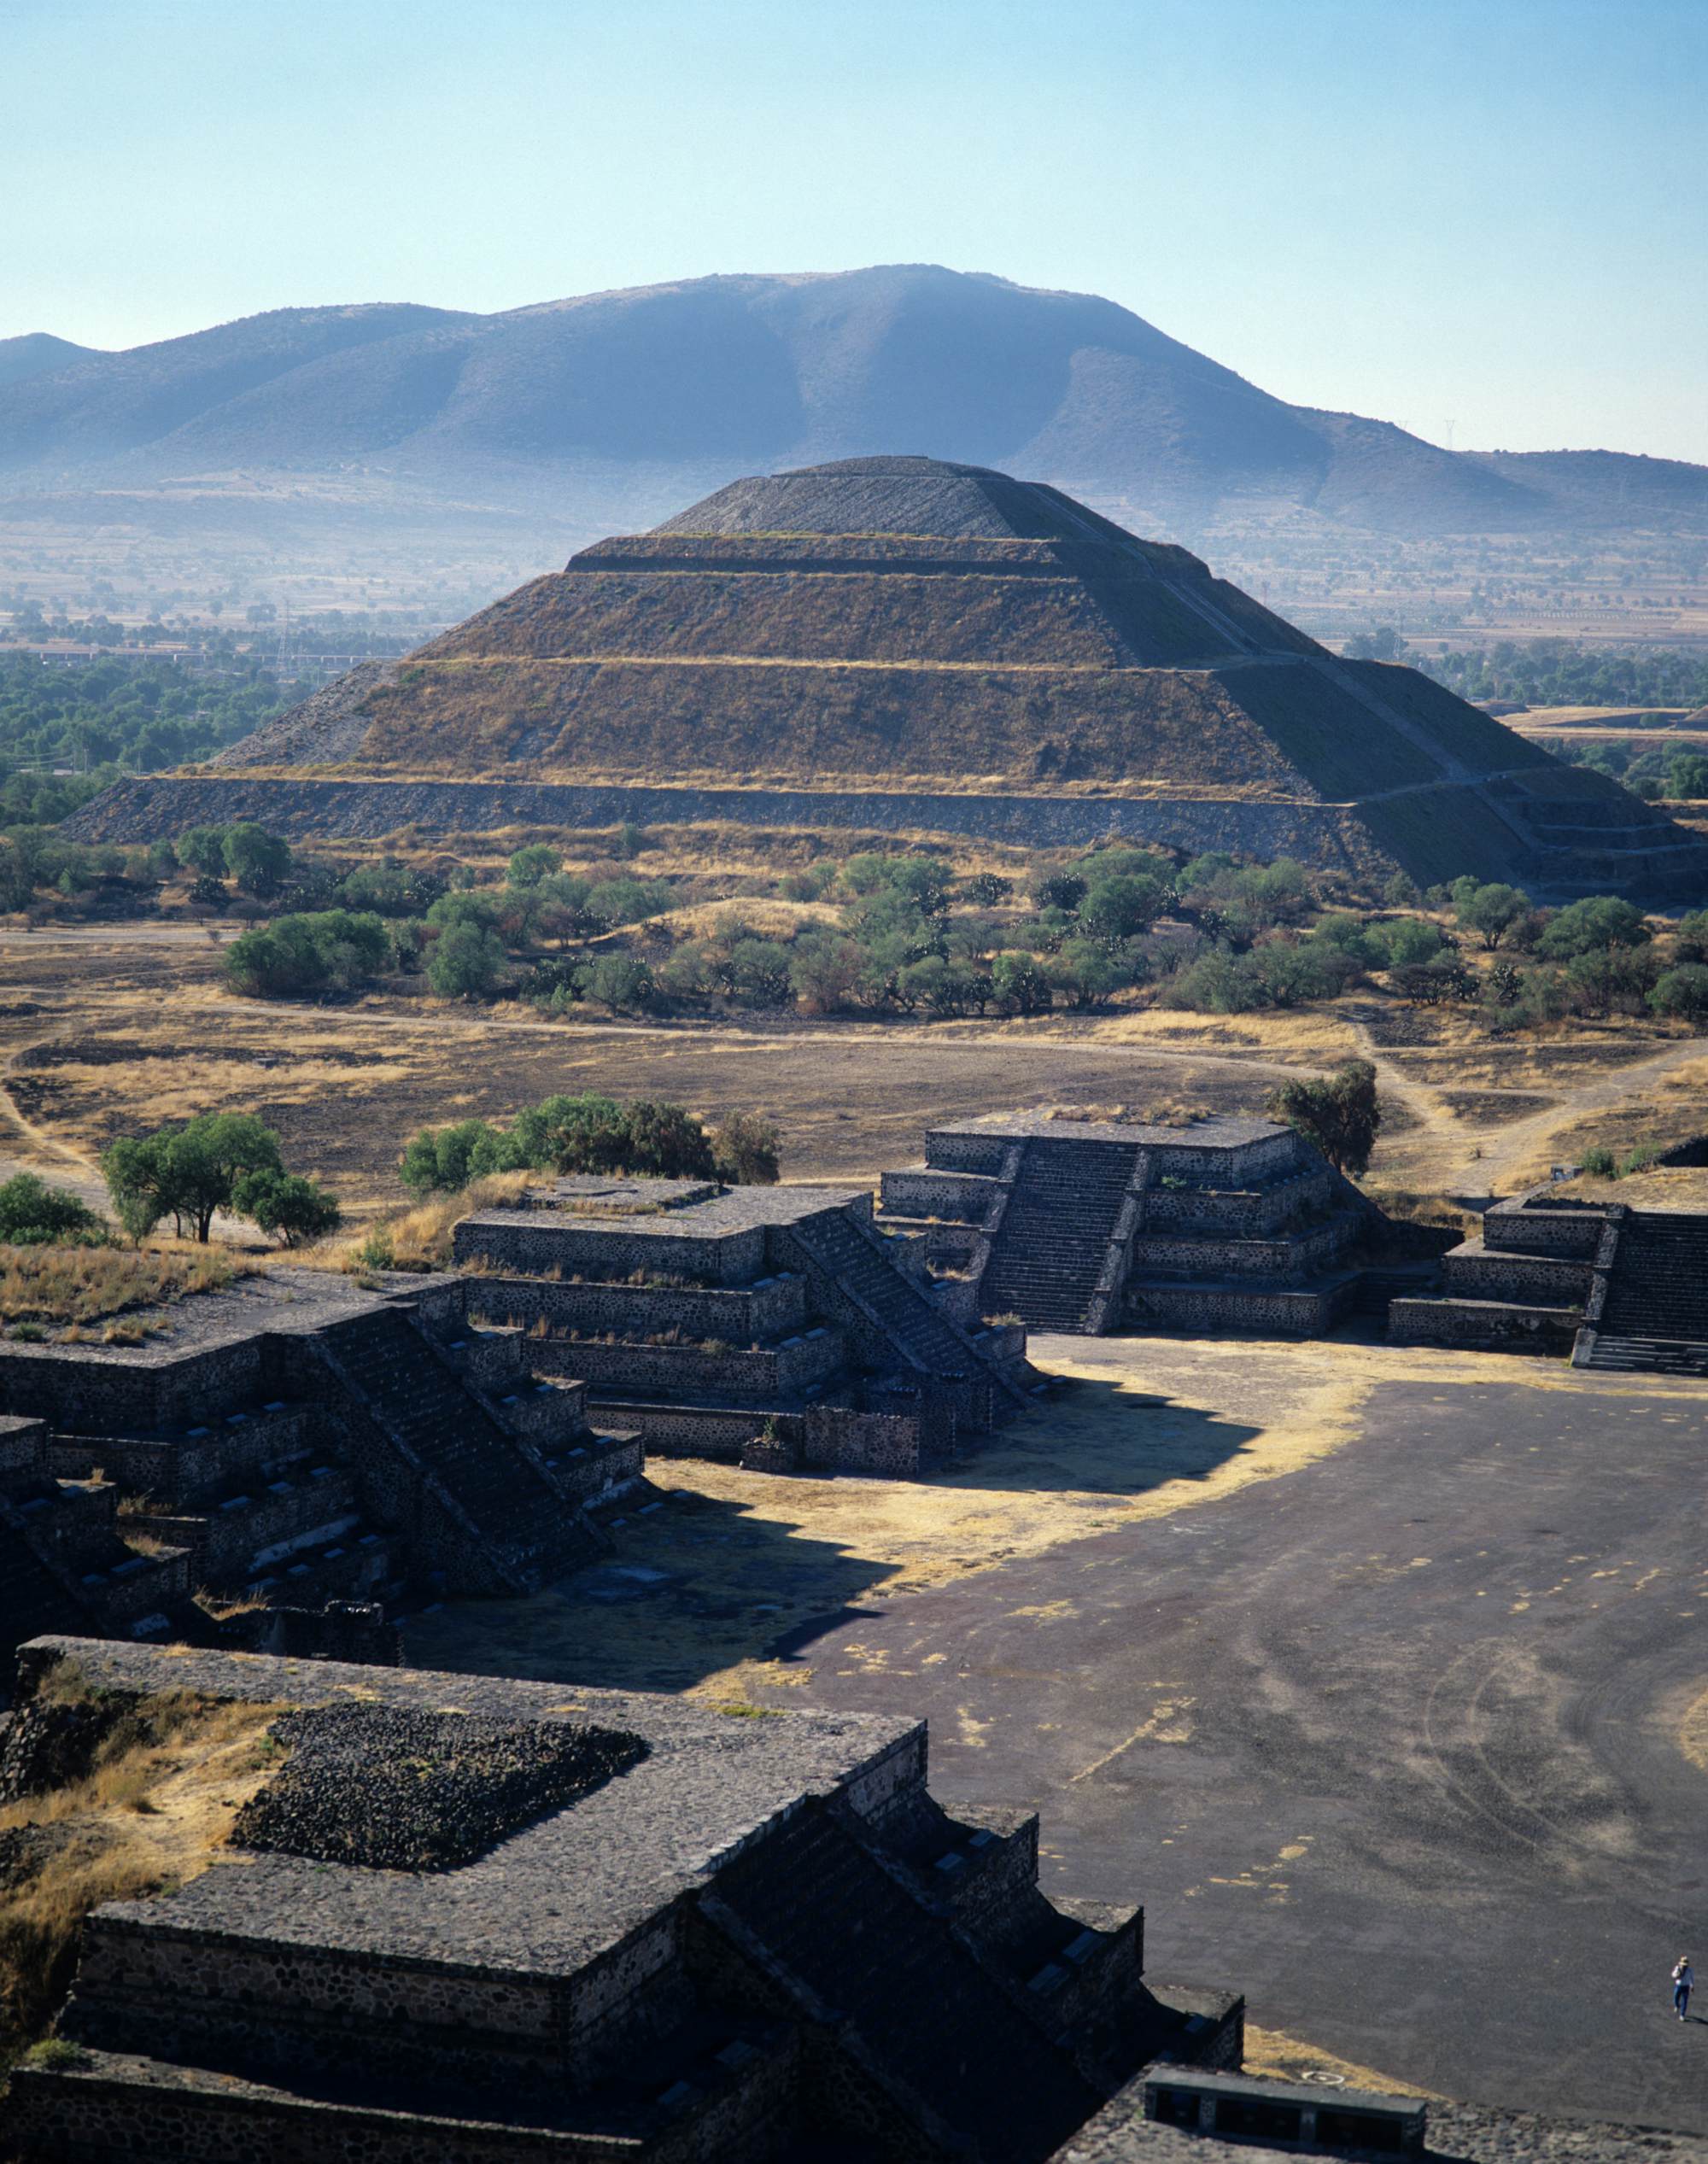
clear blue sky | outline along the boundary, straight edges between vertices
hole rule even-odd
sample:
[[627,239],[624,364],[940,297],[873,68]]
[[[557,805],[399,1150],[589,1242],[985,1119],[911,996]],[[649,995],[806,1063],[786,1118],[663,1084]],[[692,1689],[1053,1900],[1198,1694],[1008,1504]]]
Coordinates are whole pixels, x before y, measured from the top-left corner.
[[881,260],[930,260],[1108,295],[1284,397],[1385,417],[1460,447],[1595,446],[1708,459],[1708,0],[1,0],[0,335],[43,328],[96,346],[130,346],[273,307],[387,298],[490,311],[588,290],[726,271],[845,268]]

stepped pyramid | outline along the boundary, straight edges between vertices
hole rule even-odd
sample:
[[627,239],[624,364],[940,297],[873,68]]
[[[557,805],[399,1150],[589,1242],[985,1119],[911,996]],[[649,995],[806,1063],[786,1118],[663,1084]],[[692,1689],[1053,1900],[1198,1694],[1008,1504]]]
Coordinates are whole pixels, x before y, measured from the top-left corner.
[[735,482],[646,535],[603,541],[425,646],[401,664],[360,667],[189,776],[124,783],[80,816],[88,838],[142,839],[208,818],[252,816],[291,833],[339,834],[701,819],[985,835],[1038,845],[1087,843],[1107,835],[1303,860],[1375,877],[1401,866],[1426,884],[1467,872],[1514,880],[1549,897],[1616,890],[1650,901],[1697,898],[1708,886],[1708,845],[1603,776],[1566,766],[1412,670],[1340,660],[1179,547],[1141,541],[1054,488],[922,456],[858,459]]

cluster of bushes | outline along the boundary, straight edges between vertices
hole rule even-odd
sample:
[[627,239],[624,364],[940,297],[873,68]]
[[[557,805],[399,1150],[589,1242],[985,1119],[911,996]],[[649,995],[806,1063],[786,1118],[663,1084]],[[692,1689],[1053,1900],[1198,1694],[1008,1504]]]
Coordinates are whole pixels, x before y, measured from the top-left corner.
[[405,1184],[417,1196],[458,1190],[490,1174],[531,1169],[568,1173],[616,1173],[722,1180],[728,1184],[773,1184],[778,1178],[778,1136],[771,1124],[755,1114],[734,1113],[713,1131],[677,1103],[643,1099],[622,1101],[589,1093],[553,1096],[500,1126],[477,1118],[417,1132],[404,1150],[399,1170]]
[[66,1190],[50,1187],[32,1173],[23,1173],[0,1184],[0,1243],[17,1246],[98,1243],[105,1238],[105,1228],[99,1218],[77,1196]]
[[117,1218],[126,1232],[138,1242],[169,1216],[178,1236],[208,1243],[214,1214],[222,1210],[249,1219],[290,1247],[319,1238],[336,1229],[342,1217],[335,1197],[324,1187],[284,1167],[278,1136],[251,1114],[208,1114],[143,1137],[121,1138],[105,1151],[100,1165]]

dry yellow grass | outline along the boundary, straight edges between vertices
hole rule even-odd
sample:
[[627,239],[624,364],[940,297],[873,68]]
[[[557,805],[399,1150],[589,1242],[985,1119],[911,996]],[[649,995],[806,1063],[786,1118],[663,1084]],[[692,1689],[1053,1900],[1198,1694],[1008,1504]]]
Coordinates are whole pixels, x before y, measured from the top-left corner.
[[62,1336],[107,1320],[109,1342],[143,1334],[143,1311],[170,1304],[189,1295],[222,1289],[249,1265],[240,1264],[222,1249],[210,1248],[157,1251],[103,1247],[0,1247],[0,1320],[50,1327]]
[[526,1171],[489,1175],[454,1193],[434,1196],[423,1203],[377,1216],[360,1237],[306,1251],[300,1260],[321,1266],[358,1272],[371,1267],[421,1270],[445,1267],[451,1260],[453,1232],[456,1223],[472,1212],[514,1202],[541,1179],[539,1173]]
[[[0,2050],[15,2050],[45,2022],[65,1991],[81,1921],[102,1902],[134,1898],[197,1874],[219,1859],[239,1808],[261,1784],[268,1763],[260,1748],[262,1734],[281,1707],[216,1702],[187,1691],[145,1698],[125,1712],[101,1746],[90,1775],[76,1783],[0,1809],[0,1835],[37,1828],[0,1889]],[[79,1674],[67,1666],[49,1679],[48,1693],[70,1701],[86,1694]]]

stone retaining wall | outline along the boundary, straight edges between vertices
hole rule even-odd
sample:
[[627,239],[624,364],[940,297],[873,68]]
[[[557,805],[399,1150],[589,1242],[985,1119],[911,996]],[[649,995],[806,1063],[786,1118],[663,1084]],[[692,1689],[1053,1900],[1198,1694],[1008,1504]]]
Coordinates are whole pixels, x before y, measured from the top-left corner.
[[1391,1342],[1422,1343],[1568,1357],[1582,1314],[1577,1307],[1550,1307],[1484,1300],[1418,1298],[1394,1300],[1389,1312],[1389,1336]]
[[1350,1307],[1356,1281],[1350,1278],[1334,1285],[1320,1288],[1244,1288],[1184,1282],[1173,1284],[1151,1281],[1129,1286],[1126,1296],[1126,1320],[1139,1328],[1164,1326],[1182,1332],[1208,1335],[1228,1330],[1288,1336],[1313,1336],[1323,1333]]
[[541,1373],[565,1374],[586,1381],[591,1392],[627,1390],[697,1393],[763,1401],[797,1395],[832,1375],[842,1362],[843,1348],[839,1335],[828,1331],[773,1347],[712,1353],[693,1347],[550,1338],[531,1342],[534,1363]]
[[1205,1238],[1185,1236],[1152,1236],[1146,1229],[1133,1241],[1132,1268],[1145,1277],[1157,1273],[1209,1279],[1249,1276],[1285,1284],[1301,1282],[1329,1266],[1343,1254],[1358,1230],[1349,1214],[1331,1224],[1290,1238],[1272,1239]]
[[471,1311],[492,1322],[515,1322],[525,1329],[543,1321],[551,1333],[616,1331],[622,1338],[639,1340],[652,1333],[677,1330],[697,1338],[717,1338],[728,1342],[776,1337],[799,1325],[805,1315],[804,1284],[798,1278],[781,1277],[751,1286],[688,1288],[600,1283],[568,1284],[535,1278],[480,1274],[469,1279]]
[[1560,1307],[1582,1305],[1588,1294],[1593,1272],[1593,1255],[1580,1260],[1550,1254],[1489,1251],[1485,1243],[1472,1240],[1447,1253],[1442,1263],[1445,1290],[1454,1298]]
[[665,1243],[644,1229],[648,1220],[642,1217],[633,1231],[621,1226],[565,1221],[543,1212],[481,1214],[464,1219],[453,1231],[453,1260],[459,1266],[476,1259],[498,1266],[501,1272],[541,1278],[561,1268],[599,1282],[617,1283],[640,1271],[655,1271],[667,1256],[670,1273],[710,1285],[743,1286],[764,1272],[765,1235],[763,1225],[703,1237],[673,1233]]
[[1388,861],[1352,808],[1300,801],[1255,802],[1228,798],[1101,797],[754,788],[717,789],[494,781],[290,780],[210,775],[206,777],[135,777],[120,782],[64,823],[68,839],[135,844],[176,837],[193,825],[255,820],[290,839],[378,839],[409,827],[426,834],[482,833],[517,827],[575,828],[711,823],[893,833],[933,833],[1003,840],[1036,847],[1084,846],[1113,836],[1202,852],[1223,850],[1267,863],[1282,857],[1372,871]]
[[1483,1214],[1483,1245],[1501,1253],[1541,1255],[1588,1260],[1593,1260],[1606,1219],[1606,1207],[1576,1208],[1533,1206],[1524,1199],[1496,1204]]
[[881,1203],[886,1212],[902,1217],[945,1218],[964,1225],[980,1225],[997,1191],[989,1175],[931,1168],[882,1173],[880,1184]]

